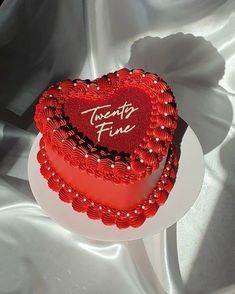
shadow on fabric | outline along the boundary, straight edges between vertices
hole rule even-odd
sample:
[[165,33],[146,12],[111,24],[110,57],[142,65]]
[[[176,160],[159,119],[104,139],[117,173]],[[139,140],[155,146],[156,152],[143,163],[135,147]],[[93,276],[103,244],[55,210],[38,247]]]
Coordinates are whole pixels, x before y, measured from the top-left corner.
[[80,1],[62,2],[64,1],[40,1],[36,2],[35,1],[4,1],[1,7],[0,14],[1,21],[0,28],[1,39],[0,44],[0,118],[11,123],[23,128],[26,128],[32,121],[34,110],[34,104],[41,92],[51,83],[66,78],[77,76],[81,71],[86,56],[85,39],[85,35],[83,23],[83,3]]
[[178,33],[164,38],[154,37],[145,37],[134,42],[131,48],[131,55],[127,65],[130,68],[142,68],[147,71],[155,72],[168,82],[175,94],[180,116],[192,127],[198,137],[203,149],[204,154],[208,153],[219,145],[225,138],[229,130],[232,120],[233,113],[231,104],[228,98],[223,92],[218,84],[219,80],[223,77],[225,66],[224,60],[212,44],[201,37],[196,37],[191,34]]
[[[226,174],[226,178],[222,186],[223,188],[220,193],[217,203],[198,252],[191,270],[187,283],[188,287],[195,289],[194,293],[207,294],[229,286],[235,284],[234,265],[234,243],[235,227],[234,223],[235,217],[235,203],[234,198],[235,184],[234,180],[235,176],[235,166],[230,162],[235,162],[235,156],[234,152],[235,146],[235,137],[227,143],[223,145],[220,151],[220,162]],[[206,289],[206,291],[202,293],[202,289]],[[234,291],[226,293],[235,293]],[[204,277],[201,279],[198,277]]]
[[[127,66],[130,68],[142,68],[148,71],[157,73],[170,84],[176,97],[180,115],[194,130],[198,137],[203,149],[205,155],[222,143],[229,131],[231,126],[233,114],[232,106],[230,101],[218,84],[224,75],[225,65],[224,59],[212,45],[212,44],[201,37],[196,37],[190,34],[185,34],[179,33],[165,38],[151,37],[147,37],[138,40],[131,46],[131,55]],[[221,163],[227,174],[227,178],[224,185],[229,191],[223,190],[220,197],[210,222],[189,276],[186,287],[183,287],[180,272],[179,265],[174,263],[171,267],[175,270],[171,275],[171,279],[176,275],[175,288],[180,293],[185,293],[189,288],[194,293],[207,294],[230,285],[234,283],[233,264],[230,260],[233,255],[233,249],[231,245],[234,234],[234,226],[232,226],[235,208],[231,197],[235,187],[231,187],[235,171],[231,171],[231,155],[235,145],[234,140],[224,145],[221,150]],[[177,248],[176,237],[176,231],[175,226],[166,230],[169,235],[169,240],[174,240],[171,248]],[[173,261],[177,260],[175,252],[171,250],[169,252],[169,260]],[[228,247],[222,251],[224,240],[227,240]],[[221,270],[221,265],[226,264],[226,269]],[[225,233],[221,237],[221,232]],[[206,289],[204,293],[202,289]]]

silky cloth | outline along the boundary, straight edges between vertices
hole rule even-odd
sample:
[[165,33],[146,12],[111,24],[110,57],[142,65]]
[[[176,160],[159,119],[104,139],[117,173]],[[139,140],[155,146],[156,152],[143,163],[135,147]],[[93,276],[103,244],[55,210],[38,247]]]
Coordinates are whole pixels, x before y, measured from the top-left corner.
[[[235,130],[234,126],[235,92],[235,0],[90,0],[86,1],[72,0],[65,1],[59,0],[4,0],[0,8],[0,211],[0,294],[81,293],[118,293],[138,294],[164,293],[183,294],[235,293],[235,231],[234,220],[235,206],[234,202],[235,186]],[[36,203],[29,186],[27,172],[27,163],[29,151],[37,133],[33,123],[33,114],[38,95],[49,84],[64,78],[94,78],[124,66],[131,68],[139,67],[159,74],[171,85],[175,94],[180,114],[195,131],[203,148],[206,170],[202,190],[196,202],[187,214],[173,226],[160,234],[141,240],[129,242],[110,243],[93,241],[68,231],[50,219]]]

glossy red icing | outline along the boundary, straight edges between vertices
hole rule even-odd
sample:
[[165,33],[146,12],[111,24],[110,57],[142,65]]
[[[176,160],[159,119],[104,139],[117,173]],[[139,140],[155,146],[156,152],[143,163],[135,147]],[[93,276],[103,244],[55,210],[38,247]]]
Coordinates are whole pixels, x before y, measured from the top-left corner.
[[[82,97],[76,99],[72,98],[69,99],[65,102],[64,107],[65,115],[69,117],[71,123],[81,132],[95,143],[106,147],[110,150],[114,150],[121,152],[132,153],[136,147],[140,144],[145,134],[150,122],[151,104],[148,94],[142,89],[135,87],[128,86],[119,89],[111,95],[103,95],[98,99],[86,99]],[[131,136],[132,140],[128,140]]]
[[[177,122],[177,114],[173,95],[168,85],[156,75],[137,70],[130,71],[124,68],[114,73],[109,74],[92,82],[77,80],[73,82],[68,80],[63,81],[54,86],[49,87],[42,95],[39,103],[36,108],[35,121],[37,126],[42,133],[46,136],[48,141],[58,153],[66,159],[70,161],[71,166],[76,166],[106,180],[116,183],[132,183],[147,176],[157,168],[163,157],[166,153],[173,136]],[[127,93],[134,102],[142,101],[137,108],[142,109],[141,116],[143,119],[142,125],[138,120],[138,125],[128,125],[126,131],[135,132],[135,127],[139,129],[138,134],[130,135],[131,140],[120,139],[128,133],[121,134],[109,140],[112,147],[122,144],[126,150],[130,150],[143,136],[142,140],[130,155],[124,153],[112,152],[105,146],[96,145],[85,131],[74,127],[70,117],[66,114],[66,110],[70,111],[76,109],[76,105],[82,101],[84,105],[91,103],[91,105],[98,104],[106,99],[114,102],[118,99],[122,100]],[[143,100],[147,113],[149,105],[151,109],[148,126],[144,136],[143,135],[146,125],[144,122],[148,119],[143,113]],[[155,146],[151,148],[148,141],[159,140],[161,145]],[[137,112],[133,112],[128,118],[135,122],[138,117],[135,116]],[[71,114],[76,125],[76,119],[77,111],[72,111]],[[109,112],[104,115],[105,119],[113,112]],[[114,122],[118,125],[118,119]],[[135,126],[134,129],[127,129]],[[69,103],[75,103],[71,106]],[[98,164],[95,164],[95,158]]]
[[150,176],[144,178],[131,184],[116,184],[111,181],[104,181],[102,178],[93,176],[93,175],[88,173],[87,170],[82,170],[76,167],[72,167],[67,161],[61,160],[61,157],[53,149],[49,143],[45,143],[45,148],[47,151],[47,156],[50,162],[53,169],[63,178],[64,182],[74,189],[78,191],[84,195],[90,196],[92,200],[102,204],[116,209],[125,210],[131,209],[141,203],[146,196],[151,193],[155,186],[156,182],[159,178],[163,170],[165,163],[166,159],[162,161],[159,168],[153,172]]
[[[141,225],[147,217],[152,217],[166,200],[174,182],[178,162],[173,152],[172,142],[178,119],[174,97],[168,85],[156,75],[137,69],[131,71],[125,68],[114,73],[110,73],[94,81],[66,80],[49,87],[41,96],[36,108],[35,121],[39,131],[43,134],[43,138],[40,142],[40,150],[37,157],[41,167],[41,173],[48,181],[48,186],[59,194],[61,200],[72,204],[74,210],[80,212],[86,212],[91,219],[101,219],[104,224],[109,225],[116,224],[117,228],[137,227]],[[166,155],[167,161],[164,169]],[[170,147],[170,155],[167,153]]]
[[[175,180],[175,172],[177,168],[178,161],[172,146],[170,152],[166,160],[167,162],[160,177],[151,193],[142,198],[142,201],[134,207],[127,209],[120,209],[111,207],[103,204],[94,199],[93,195],[88,196],[81,193],[80,187],[76,190],[59,177],[56,171],[56,167],[52,166],[48,155],[46,151],[46,145],[43,140],[40,140],[40,147],[38,160],[41,165],[41,173],[48,181],[48,186],[53,190],[57,192],[60,199],[65,202],[72,203],[73,209],[77,212],[84,213],[86,212],[88,217],[94,220],[100,219],[106,225],[115,225],[120,229],[125,229],[131,226],[135,228],[141,226],[147,218],[154,216],[158,210],[159,206],[163,205],[166,200]],[[119,194],[116,198],[121,198]],[[44,169],[47,172],[44,174]]]

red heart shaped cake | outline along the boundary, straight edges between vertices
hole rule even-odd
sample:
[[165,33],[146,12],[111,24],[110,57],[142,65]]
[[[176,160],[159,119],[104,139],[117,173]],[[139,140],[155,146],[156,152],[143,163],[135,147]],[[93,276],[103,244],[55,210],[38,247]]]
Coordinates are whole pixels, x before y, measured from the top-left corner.
[[78,212],[86,212],[90,219],[101,219],[104,224],[109,225],[116,224],[117,228],[138,227],[149,217],[154,216],[160,205],[164,204],[174,184],[177,168],[177,159],[173,142],[178,117],[176,108],[175,99],[169,86],[157,74],[147,73],[140,69],[130,70],[124,68],[114,73],[110,73],[93,81],[87,80],[65,80],[51,86],[42,93],[36,108],[35,118],[36,126],[42,134],[37,158],[41,166],[41,173],[48,181],[48,186],[58,193],[61,200],[72,204],[73,209]]

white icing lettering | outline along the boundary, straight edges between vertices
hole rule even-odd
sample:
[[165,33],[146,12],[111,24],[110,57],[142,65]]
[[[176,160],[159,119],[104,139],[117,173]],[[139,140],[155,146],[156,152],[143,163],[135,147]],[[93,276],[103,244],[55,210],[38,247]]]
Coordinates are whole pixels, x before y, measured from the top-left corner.
[[[101,120],[102,118],[102,113],[101,116],[96,115],[96,112],[100,109],[104,108],[111,107],[111,105],[105,105],[103,106],[99,106],[96,108],[86,110],[81,113],[81,114],[85,114],[89,112],[93,112],[92,113],[90,120],[90,124],[93,125],[94,125],[94,121]],[[95,120],[94,118],[95,116]]]
[[114,122],[104,122],[96,126],[95,127],[95,128],[99,128],[97,132],[98,136],[97,141],[100,142],[100,139],[103,132],[110,131],[111,128],[112,130],[112,127],[105,128],[105,126],[110,125],[114,124],[112,123]]
[[121,127],[117,129],[116,130],[113,134],[111,129],[109,135],[112,137],[119,134],[120,132],[120,134],[125,133],[127,133],[134,129],[136,125],[134,125],[131,127],[130,125],[126,125],[128,126],[124,127],[124,129]]
[[94,126],[97,130],[97,141],[100,142],[102,134],[107,132],[110,137],[113,137],[119,134],[129,133],[131,131],[137,126],[135,125],[129,125],[129,124],[123,127],[120,127],[114,130],[112,124],[113,126],[113,121],[103,122],[97,125],[97,122],[100,121],[109,119],[112,117],[119,117],[121,121],[122,120],[128,119],[133,113],[139,109],[140,108],[136,108],[132,105],[133,104],[126,101],[123,105],[119,106],[116,110],[111,111],[111,110],[104,112],[105,107],[106,109],[111,107],[111,105],[108,105],[98,106],[95,108],[89,109],[82,112],[80,113],[83,114],[91,113],[90,120],[90,124]]

